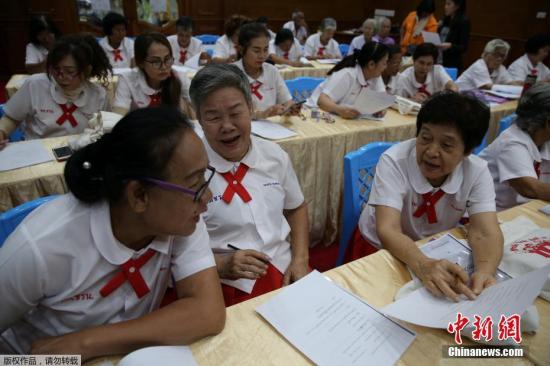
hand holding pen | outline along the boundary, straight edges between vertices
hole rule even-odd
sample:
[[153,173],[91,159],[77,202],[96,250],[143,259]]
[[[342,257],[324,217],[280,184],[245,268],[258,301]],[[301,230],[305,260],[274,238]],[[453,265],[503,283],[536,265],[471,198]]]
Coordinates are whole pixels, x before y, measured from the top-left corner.
[[233,254],[224,256],[218,260],[218,271],[221,278],[233,280],[243,278],[255,280],[263,276],[267,273],[268,264],[271,259],[265,254],[252,249],[247,249],[243,250],[231,244],[227,244],[228,248],[235,250]]

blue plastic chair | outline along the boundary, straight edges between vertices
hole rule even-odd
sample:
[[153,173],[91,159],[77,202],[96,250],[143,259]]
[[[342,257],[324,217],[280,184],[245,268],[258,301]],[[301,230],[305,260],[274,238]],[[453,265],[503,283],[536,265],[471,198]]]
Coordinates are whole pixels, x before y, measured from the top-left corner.
[[31,211],[43,204],[52,200],[58,197],[58,195],[52,195],[43,197],[24,203],[1,214],[0,215],[0,248],[7,238]]
[[488,133],[486,133],[480,145],[475,148],[473,152],[475,155],[479,155],[484,148],[487,147],[487,141]]
[[376,166],[381,155],[395,143],[385,142],[373,142],[345,155],[344,160],[344,194],[342,214],[342,229],[340,237],[339,252],[336,266],[341,265],[343,263],[347,247],[356,226],[364,204],[367,202],[371,189],[375,174]]
[[[8,140],[11,142],[13,142],[21,141],[25,140],[25,137],[21,127],[19,127],[8,136]],[[0,119],[4,114],[4,108],[3,110],[4,105],[2,104],[0,104]]]
[[342,55],[344,58],[348,53],[350,45],[342,43],[343,44],[339,44],[339,48]]
[[454,82],[457,79],[458,75],[458,69],[456,68],[452,68],[444,67],[445,70]]
[[213,56],[214,52],[214,50],[212,49],[206,49],[207,54],[211,57]]
[[207,45],[212,44],[212,45],[216,43],[216,42],[220,36],[218,35],[206,34],[202,34],[204,35],[197,35],[196,38],[198,38],[203,44]]
[[[511,125],[515,120],[517,115],[514,113],[502,118],[499,122],[499,126],[495,139],[505,130],[511,126]],[[479,154],[487,145],[487,134],[486,134],[482,142],[479,146],[474,149],[474,154],[479,155]]]
[[299,77],[294,79],[288,80],[284,80],[292,96],[294,101],[299,101],[304,100],[310,97],[312,93],[319,84],[325,80],[324,78],[303,77]]

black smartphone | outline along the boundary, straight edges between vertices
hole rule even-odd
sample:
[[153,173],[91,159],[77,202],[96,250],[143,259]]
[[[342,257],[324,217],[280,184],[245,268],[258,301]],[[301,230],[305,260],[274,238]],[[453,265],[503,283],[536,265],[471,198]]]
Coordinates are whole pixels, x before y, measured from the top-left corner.
[[54,148],[52,150],[55,157],[57,161],[64,161],[66,160],[72,155],[73,151],[70,146],[64,146],[60,147]]

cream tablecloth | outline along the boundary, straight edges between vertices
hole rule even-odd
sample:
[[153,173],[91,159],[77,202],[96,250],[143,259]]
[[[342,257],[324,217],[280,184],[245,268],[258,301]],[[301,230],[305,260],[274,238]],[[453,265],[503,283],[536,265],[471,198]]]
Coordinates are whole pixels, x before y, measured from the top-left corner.
[[[279,291],[278,290],[228,308],[225,329],[219,335],[194,343],[190,347],[199,365],[307,365],[311,363],[253,310]],[[526,347],[526,357],[519,359],[452,359],[442,358],[442,346],[454,345],[454,338],[444,330],[429,328],[407,324],[417,334],[416,339],[396,365],[550,365],[550,303],[538,297],[535,303],[540,316],[540,328],[535,335],[524,334],[522,346]],[[405,266],[383,249],[375,254],[355,261],[326,272],[327,276],[365,300],[375,307],[379,308],[391,303],[398,290],[411,279]],[[499,218],[506,221],[523,214],[542,227],[550,227],[549,218],[536,210],[546,204],[541,201],[533,201],[525,205],[500,213]],[[114,356],[95,360],[86,364],[88,366],[102,366],[106,360],[116,364],[121,357]],[[464,237],[463,232],[457,229],[450,231],[458,237]],[[465,345],[474,343],[463,338]]]

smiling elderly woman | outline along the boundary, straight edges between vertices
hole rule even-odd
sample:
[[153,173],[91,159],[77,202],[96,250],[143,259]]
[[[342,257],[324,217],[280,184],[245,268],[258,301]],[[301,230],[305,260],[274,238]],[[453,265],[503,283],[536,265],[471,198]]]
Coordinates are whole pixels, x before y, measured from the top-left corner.
[[[204,217],[210,237],[219,274],[222,279],[224,295],[227,306],[267,292],[300,279],[308,273],[308,247],[309,243],[307,207],[298,181],[288,156],[277,144],[250,136],[253,107],[249,83],[246,76],[237,66],[220,64],[205,67],[193,78],[190,89],[191,98],[205,136],[204,142],[210,163],[217,171],[210,185],[213,195]],[[290,244],[286,239],[290,233]]]

